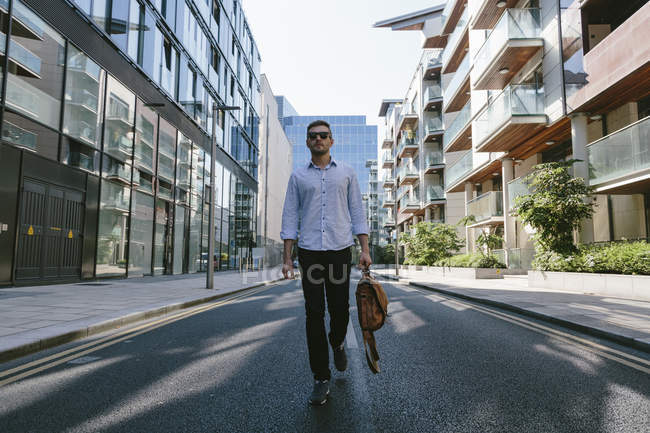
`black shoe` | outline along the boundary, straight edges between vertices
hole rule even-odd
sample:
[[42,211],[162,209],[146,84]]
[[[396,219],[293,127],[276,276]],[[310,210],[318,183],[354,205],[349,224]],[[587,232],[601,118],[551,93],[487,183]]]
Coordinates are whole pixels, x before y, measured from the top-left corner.
[[347,358],[343,343],[337,348],[333,348],[334,360],[335,366],[338,371],[345,371],[347,368]]
[[315,405],[323,405],[327,400],[329,393],[329,380],[316,380],[314,386],[313,390],[309,399],[310,404]]

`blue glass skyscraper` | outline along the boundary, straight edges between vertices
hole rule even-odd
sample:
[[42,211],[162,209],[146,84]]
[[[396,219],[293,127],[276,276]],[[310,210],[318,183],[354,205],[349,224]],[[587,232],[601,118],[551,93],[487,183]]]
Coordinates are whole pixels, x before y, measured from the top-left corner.
[[334,141],[331,153],[335,159],[346,163],[353,167],[357,175],[362,194],[368,194],[368,183],[370,168],[366,166],[366,160],[377,158],[377,125],[366,125],[366,116],[361,115],[351,116],[340,115],[336,116],[290,116],[283,116],[283,128],[293,147],[293,163],[294,169],[307,163],[310,158],[309,150],[306,145],[306,127],[315,120],[324,120],[330,124]]

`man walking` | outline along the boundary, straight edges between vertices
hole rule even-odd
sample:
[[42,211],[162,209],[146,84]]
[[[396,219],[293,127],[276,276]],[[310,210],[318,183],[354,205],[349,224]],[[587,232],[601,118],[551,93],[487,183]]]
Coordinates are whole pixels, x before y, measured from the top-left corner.
[[[321,119],[308,125],[306,143],[311,153],[311,161],[305,166],[294,170],[288,184],[283,211],[281,237],[284,241],[284,254],[283,273],[285,278],[293,277],[293,266],[291,258],[292,247],[299,234],[298,257],[301,269],[303,293],[305,299],[307,340],[310,365],[315,381],[314,388],[309,400],[311,404],[320,405],[325,403],[329,394],[329,383],[330,377],[328,340],[333,349],[334,361],[337,370],[343,371],[348,367],[344,345],[349,319],[349,282],[351,267],[351,247],[354,243],[353,235],[357,236],[362,249],[359,266],[365,268],[371,265],[368,243],[368,229],[356,173],[350,166],[334,160],[329,153],[334,142],[329,124]],[[325,297],[330,318],[330,333],[326,336],[324,319],[325,311]]]

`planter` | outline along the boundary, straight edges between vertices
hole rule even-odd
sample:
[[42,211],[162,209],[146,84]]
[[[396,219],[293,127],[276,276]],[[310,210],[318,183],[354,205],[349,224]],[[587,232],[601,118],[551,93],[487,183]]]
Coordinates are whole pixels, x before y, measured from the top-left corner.
[[452,267],[427,267],[427,273],[438,277],[474,279],[503,279],[505,269],[487,268],[474,268]]
[[555,289],[577,293],[584,293],[650,302],[650,276],[640,275],[605,274],[569,272],[553,272],[530,270],[528,274],[528,287]]

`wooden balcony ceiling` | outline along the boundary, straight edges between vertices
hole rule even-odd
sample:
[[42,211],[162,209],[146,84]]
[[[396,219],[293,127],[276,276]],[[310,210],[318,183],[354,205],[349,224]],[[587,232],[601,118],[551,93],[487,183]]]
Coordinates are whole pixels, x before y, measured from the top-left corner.
[[452,96],[450,100],[444,101],[447,103],[444,106],[443,110],[445,113],[458,111],[462,110],[469,100],[471,95],[470,94],[470,74],[468,74],[465,80],[458,90],[455,95]]
[[513,117],[509,120],[486,140],[475,148],[479,152],[493,152],[510,151],[527,140],[545,126],[547,121],[545,115],[539,116],[523,116]]
[[427,130],[425,133],[424,141],[428,143],[438,142],[441,138],[441,137],[444,133],[444,129],[440,129],[436,130]]
[[430,64],[428,63],[424,69],[423,80],[435,80],[439,81],[440,75],[440,71],[442,67],[442,63],[436,63]]
[[464,11],[467,1],[465,0],[450,0],[456,2],[447,19],[442,30],[441,34],[448,34],[452,33],[458,22],[461,16]]
[[441,164],[428,165],[425,169],[425,174],[430,174],[438,172],[443,169],[444,169],[445,165],[444,163],[439,163]]
[[429,100],[425,102],[424,110],[427,111],[440,111],[443,102],[443,98],[441,95],[441,97],[429,99]]
[[400,208],[400,212],[408,214],[412,214],[416,213],[420,211],[420,209],[419,205],[407,205],[401,209]]
[[450,189],[446,190],[446,192],[463,192],[465,187],[465,182],[480,183],[489,178],[495,178],[494,173],[501,174],[501,160],[498,159],[487,162],[471,171],[469,174],[457,180],[457,183]]
[[416,153],[418,152],[418,146],[417,144],[413,144],[411,145],[407,145],[402,148],[400,153],[398,155],[399,158],[411,157]]
[[388,160],[383,162],[382,168],[386,169],[388,168],[392,168],[394,164],[394,161],[392,160]]
[[446,199],[444,198],[440,198],[442,199],[430,200],[426,200],[425,203],[424,209],[428,208],[432,208],[436,206],[444,205],[446,203]]
[[417,125],[418,121],[418,115],[416,114],[406,114],[402,119],[400,126],[400,130],[404,130],[407,129],[411,130]]
[[442,72],[444,74],[452,73],[456,71],[462,62],[469,48],[469,31],[467,27],[461,37],[457,42],[457,45],[454,51],[448,61],[446,65],[443,67]]
[[[564,142],[571,138],[571,122],[569,117],[563,117],[558,121],[539,130],[527,140],[511,150],[507,156],[511,158],[524,160],[537,153],[543,152],[550,149],[556,145]],[[550,145],[546,142],[553,142]]]
[[424,49],[440,48],[444,48],[446,46],[447,40],[447,35],[437,35],[425,39],[425,41],[422,47]]
[[[485,71],[473,86],[475,90],[502,90],[534,55],[538,51],[543,47],[543,40],[540,38],[531,39],[510,40],[499,54],[495,58],[491,65]],[[506,67],[508,72],[504,74],[498,72]]]
[[400,186],[407,184],[415,184],[419,179],[419,175],[415,174],[410,174],[400,178]]
[[603,194],[623,194],[627,195],[636,194],[646,194],[650,189],[650,170],[644,170],[642,173],[636,172],[632,178],[621,181],[615,178],[614,182],[610,182],[606,184],[599,185],[595,185],[596,189],[596,193]]
[[489,218],[468,226],[468,228],[478,228],[492,226],[496,226],[503,225],[504,223],[504,217],[502,216],[493,216]]
[[391,139],[384,139],[382,146],[382,149],[390,149],[392,148],[393,140]]
[[455,138],[448,148],[445,146],[445,152],[455,152],[469,149],[472,147],[471,126],[471,122],[468,122],[464,129]]
[[483,0],[483,4],[476,13],[470,25],[473,30],[482,29],[490,29],[494,27],[503,13],[505,9],[512,8],[521,0],[506,0],[506,5],[502,9],[496,6],[498,0]]

